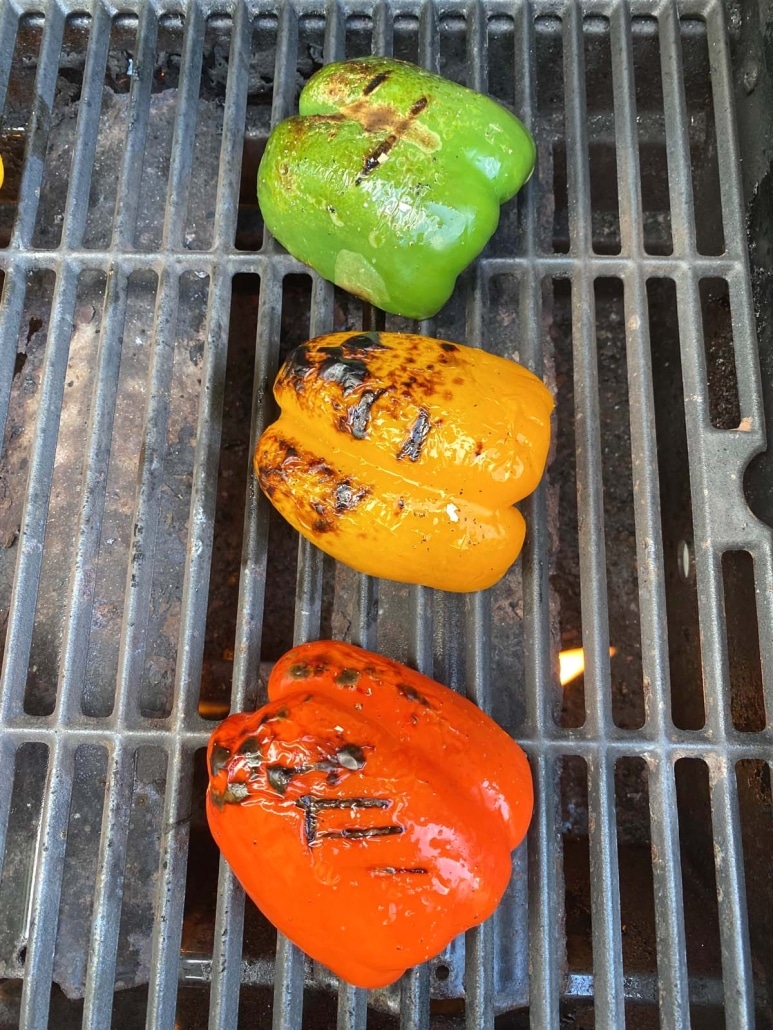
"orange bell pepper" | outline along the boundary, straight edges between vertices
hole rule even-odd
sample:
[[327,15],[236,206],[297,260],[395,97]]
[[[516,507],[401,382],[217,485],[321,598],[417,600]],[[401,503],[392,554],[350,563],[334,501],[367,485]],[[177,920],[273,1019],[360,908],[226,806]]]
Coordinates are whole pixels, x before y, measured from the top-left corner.
[[512,851],[524,838],[533,809],[532,781],[525,754],[503,730],[469,701],[419,673],[388,659],[347,644],[323,641],[294,647],[276,663],[268,683],[269,703],[256,713],[231,715],[213,733],[208,750],[207,816],[213,837],[247,893],[276,927],[313,957],[356,986],[374,988],[393,982],[407,968],[434,956],[459,933],[491,916],[508,885]]
[[411,334],[381,333],[341,333],[317,338],[293,351],[279,372],[273,390],[282,414],[260,437],[253,464],[262,490],[292,526],[324,551],[361,572],[451,591],[484,589],[499,580],[520,553],[525,535],[525,521],[513,504],[534,490],[542,476],[549,448],[552,396],[540,380],[521,365],[477,349]]

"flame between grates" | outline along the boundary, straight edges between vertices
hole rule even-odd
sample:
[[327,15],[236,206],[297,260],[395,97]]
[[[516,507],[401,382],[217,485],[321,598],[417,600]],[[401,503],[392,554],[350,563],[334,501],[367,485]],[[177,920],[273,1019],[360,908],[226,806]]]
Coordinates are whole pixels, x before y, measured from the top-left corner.
[[[9,788],[0,797],[0,1025],[231,1028],[241,1025],[375,1027],[588,1025],[603,1027],[750,1025],[771,1003],[770,755],[773,702],[773,556],[770,530],[752,516],[743,497],[743,469],[765,441],[723,9],[711,0],[514,2],[234,3],[180,5],[0,7],[0,147],[7,173],[0,199],[0,410],[5,431],[0,469],[0,610],[4,625],[0,718],[0,769]],[[420,330],[515,357],[543,375],[557,396],[556,444],[546,484],[523,505],[530,531],[523,558],[490,593],[460,597],[366,579],[332,563],[294,536],[257,493],[248,471],[254,440],[274,414],[269,385],[285,352],[312,334],[368,326],[374,314],[292,260],[263,231],[253,183],[269,128],[294,110],[300,86],[322,62],[373,52],[414,60],[512,105],[536,133],[539,169],[447,307]],[[366,994],[339,984],[272,931],[220,863],[203,818],[204,745],[217,719],[261,702],[270,665],[290,644],[323,635],[348,639],[408,662],[473,698],[523,743],[531,758],[538,803],[528,843],[515,855],[512,884],[496,917],[388,990]],[[584,648],[585,671],[560,687],[558,652]],[[414,328],[388,315],[387,329]]]

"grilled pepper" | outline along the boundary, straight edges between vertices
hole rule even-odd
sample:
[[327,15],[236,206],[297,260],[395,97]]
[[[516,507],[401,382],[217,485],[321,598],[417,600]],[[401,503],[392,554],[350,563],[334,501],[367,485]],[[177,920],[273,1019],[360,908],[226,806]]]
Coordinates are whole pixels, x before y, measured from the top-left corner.
[[299,115],[281,122],[270,135],[258,175],[258,198],[266,225],[290,253],[341,287],[387,311],[418,319],[433,316],[450,297],[458,274],[479,254],[499,224],[500,205],[515,195],[534,170],[535,145],[523,123],[493,100],[408,63],[378,56],[328,65],[314,75],[300,94]]
[[525,836],[532,812],[532,784],[527,759],[514,741],[483,712],[449,689],[393,661],[346,644],[324,641],[293,648],[276,663],[268,683],[269,703],[256,713],[231,715],[209,740],[207,812],[211,833],[246,892],[277,928],[313,957],[356,986],[374,988],[393,982],[405,969],[435,955],[459,933],[491,916],[505,890],[511,873],[511,852]]
[[540,380],[517,363],[461,345],[410,334],[378,333],[342,333],[320,337],[293,350],[280,370],[273,389],[282,416],[264,432],[255,451],[254,466],[260,486],[278,510],[301,533],[333,557],[367,574],[453,591],[472,591],[493,585],[519,555],[525,534],[525,521],[513,504],[536,489],[548,454],[552,397]]

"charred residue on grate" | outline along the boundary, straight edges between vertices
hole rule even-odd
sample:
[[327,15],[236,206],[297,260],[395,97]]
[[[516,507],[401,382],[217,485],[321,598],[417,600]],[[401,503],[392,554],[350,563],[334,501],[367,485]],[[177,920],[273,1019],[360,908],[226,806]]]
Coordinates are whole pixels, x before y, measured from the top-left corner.
[[727,635],[731,714],[734,727],[742,732],[761,732],[767,725],[764,699],[753,558],[747,551],[728,551],[722,555],[722,574]]
[[[77,525],[85,490],[86,455],[82,444],[90,423],[96,384],[98,352],[100,346],[106,276],[99,272],[84,272],[79,279],[67,362],[48,510],[49,529],[44,544],[31,649],[25,708],[31,714],[49,714],[54,709],[68,608],[71,569],[75,558],[77,535],[65,531],[65,527]],[[24,426],[30,436],[34,424],[33,419]]]
[[773,796],[771,790],[771,764],[758,760],[745,760],[737,763],[735,769],[738,792],[746,887],[751,958],[756,990],[756,1015],[759,1026],[764,1027],[770,1016],[771,988],[773,981],[773,954],[770,943],[773,933]]
[[610,645],[615,649],[611,657],[612,689],[612,713],[615,724],[625,729],[640,728],[644,722],[640,620],[633,491],[633,476],[625,326],[623,306],[623,285],[619,279],[604,278],[595,280],[596,333],[604,506],[604,534],[607,569],[607,589]]
[[[37,271],[28,275],[16,346],[16,365],[11,389],[0,463],[0,632],[4,644],[14,575],[19,552],[19,540],[24,502],[28,484],[29,468],[34,428],[38,414],[49,327],[54,280],[53,272]],[[38,684],[37,669],[29,667],[27,704],[32,694],[43,691],[37,710],[40,714],[53,708],[52,688],[47,681],[55,667],[55,654],[48,657],[43,675],[47,678],[42,684]]]
[[644,249],[648,254],[669,255],[673,250],[663,96],[659,31],[659,22],[655,17],[637,15],[632,18],[632,46],[635,86],[640,176],[644,236],[643,243]]
[[38,14],[24,14],[19,18],[11,63],[7,92],[0,125],[0,153],[3,159],[5,177],[0,196],[0,247],[6,247],[10,240],[16,216],[24,160],[28,139],[27,135],[35,96],[34,88],[38,54],[43,34],[44,18]]
[[539,15],[535,20],[535,65],[537,81],[537,100],[535,134],[538,148],[536,172],[540,222],[545,221],[543,249],[560,253],[568,253],[569,241],[567,163],[565,136],[565,93],[563,59],[562,21],[554,15]]
[[613,92],[609,18],[594,15],[583,18],[583,26],[588,152],[590,179],[591,221],[592,246],[595,253],[612,255],[619,254],[621,249],[621,237],[617,187],[617,165],[614,111],[610,104],[610,97]]
[[696,247],[700,254],[721,255],[725,248],[716,135],[706,22],[700,17],[683,17],[680,22],[680,28],[685,94],[689,126],[690,160],[695,208]]
[[[717,887],[714,864],[715,856],[713,835],[709,775],[705,762],[697,758],[683,758],[676,762],[675,769],[679,822],[679,831],[688,974],[692,978],[719,981],[722,973]],[[691,999],[690,1013],[694,1025],[704,1025],[703,1021],[720,1014],[703,1008],[697,1000]],[[721,1001],[721,994],[713,999],[715,1005]]]
[[659,485],[664,556],[672,714],[675,725],[685,729],[700,729],[705,719],[695,563],[690,473],[684,407],[681,352],[675,284],[669,279],[650,279],[647,284],[648,311],[652,356]]
[[726,280],[715,278],[702,278],[699,285],[709,404],[709,415],[711,423],[716,429],[736,429],[741,422],[741,413],[737,378],[730,293]]

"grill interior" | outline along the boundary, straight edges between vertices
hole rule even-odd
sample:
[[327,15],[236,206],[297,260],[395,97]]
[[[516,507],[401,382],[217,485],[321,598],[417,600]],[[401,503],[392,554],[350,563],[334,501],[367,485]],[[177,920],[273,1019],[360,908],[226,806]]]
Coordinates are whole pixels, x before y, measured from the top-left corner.
[[[747,1026],[770,1019],[773,940],[771,757],[773,697],[773,555],[770,530],[746,504],[745,467],[766,443],[755,312],[765,254],[750,274],[729,47],[741,29],[716,0],[400,2],[187,3],[0,6],[0,148],[7,175],[0,197],[0,412],[5,429],[0,467],[0,611],[4,644],[0,693],[0,849],[0,1027],[301,1027],[682,1027]],[[445,309],[419,330],[518,359],[543,376],[557,397],[555,448],[543,487],[522,505],[530,529],[522,560],[488,593],[451,596],[358,576],[299,540],[259,494],[248,469],[255,438],[276,415],[269,388],[283,355],[313,334],[371,326],[374,312],[297,264],[262,230],[254,176],[271,126],[295,110],[300,87],[323,62],[375,52],[416,61],[513,106],[538,140],[538,169]],[[204,822],[204,746],[218,719],[261,702],[269,665],[294,643],[323,636],[347,639],[407,662],[473,698],[522,743],[531,758],[538,804],[527,844],[515,854],[512,884],[497,916],[390,989],[368,994],[340,985],[274,933],[221,864]],[[560,689],[558,651],[584,646],[586,675]],[[766,504],[758,475],[750,488],[759,515]],[[414,330],[414,323],[387,315],[387,329]]]

